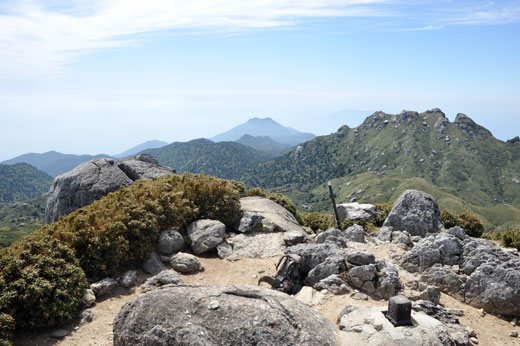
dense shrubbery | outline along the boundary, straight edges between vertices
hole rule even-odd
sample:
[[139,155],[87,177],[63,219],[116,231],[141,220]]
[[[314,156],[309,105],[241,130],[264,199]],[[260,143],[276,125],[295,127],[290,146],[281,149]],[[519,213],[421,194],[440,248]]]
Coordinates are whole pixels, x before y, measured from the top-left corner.
[[267,198],[267,195],[263,189],[259,187],[251,187],[247,192],[247,196],[251,197],[252,196],[262,197]]
[[239,203],[241,184],[202,175],[178,175],[150,180],[141,180],[128,187],[109,194],[105,197],[19,240],[0,252],[0,338],[8,338],[14,319],[17,329],[47,327],[60,325],[77,314],[86,283],[85,274],[100,278],[124,270],[129,264],[140,264],[157,243],[159,231],[170,228],[185,230],[191,221],[205,218],[219,220],[228,225],[234,224],[242,215]]
[[[48,236],[37,239],[27,236],[16,242],[0,254],[0,312],[12,316],[16,322],[16,328],[23,329],[56,326],[68,320],[76,315],[79,309],[84,288],[87,284],[85,275],[71,249],[56,239]],[[3,324],[9,318],[3,318]]]
[[267,196],[270,200],[271,200],[282,206],[286,209],[293,214],[297,221],[302,225],[304,224],[304,220],[303,220],[301,215],[296,206],[289,198],[282,194],[278,193],[272,193]]
[[518,249],[520,252],[520,229],[509,229],[504,232],[499,234],[499,237],[503,246],[505,247],[509,247]]
[[128,188],[123,188],[61,219],[57,222],[46,226],[35,234],[44,234],[49,233],[72,248],[80,262],[81,266],[88,276],[96,276],[101,277],[115,273],[132,264],[141,263],[157,242],[160,230],[171,228],[184,230],[191,221],[205,218],[219,220],[229,226],[241,217],[239,194],[230,182],[212,177],[195,175],[178,175],[159,179],[138,181]]
[[481,237],[484,231],[484,226],[481,220],[476,217],[476,216],[466,212],[461,214],[457,215],[453,212],[448,210],[442,210],[441,215],[445,228],[450,228],[456,226],[463,228],[466,234],[473,237]]
[[14,318],[10,315],[0,312],[0,346],[9,346],[11,345],[10,338],[11,338],[15,328],[15,323]]
[[324,231],[331,227],[334,227],[335,225],[334,219],[332,215],[323,213],[315,212],[309,213],[306,212],[302,213],[303,225],[310,228],[316,232],[320,230]]

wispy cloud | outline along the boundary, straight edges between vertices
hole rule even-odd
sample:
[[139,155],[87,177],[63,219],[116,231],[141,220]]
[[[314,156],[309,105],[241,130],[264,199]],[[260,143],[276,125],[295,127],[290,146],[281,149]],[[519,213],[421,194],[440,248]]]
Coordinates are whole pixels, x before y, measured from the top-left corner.
[[177,29],[192,30],[215,30],[225,33],[235,33],[250,30],[293,26],[308,18],[340,17],[358,17],[381,16],[383,12],[372,5],[386,2],[383,0],[275,0],[249,0],[245,1],[227,0],[93,0],[89,1],[77,0],[62,3],[55,1],[42,2],[26,0],[12,1],[0,6],[0,73],[33,74],[54,72],[80,54],[94,50],[131,44],[138,40],[136,35]]
[[0,74],[29,75],[55,73],[82,54],[106,48],[125,46],[138,43],[144,34],[178,30],[208,31],[229,35],[255,30],[292,28],[317,18],[360,18],[389,17],[405,20],[413,18],[413,24],[409,29],[405,24],[395,30],[400,31],[434,30],[450,25],[468,25],[508,23],[520,21],[520,7],[517,0],[504,0],[502,4],[489,3],[476,7],[468,0],[449,5],[447,9],[442,7],[446,2],[402,0],[228,0],[123,0],[6,0],[0,4]]

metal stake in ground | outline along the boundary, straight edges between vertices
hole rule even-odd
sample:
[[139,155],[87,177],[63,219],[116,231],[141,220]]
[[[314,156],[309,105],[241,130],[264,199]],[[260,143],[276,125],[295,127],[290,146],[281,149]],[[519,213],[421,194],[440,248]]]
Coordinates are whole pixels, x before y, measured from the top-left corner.
[[331,183],[331,181],[328,181],[328,185],[330,194],[330,196],[333,206],[334,213],[336,224],[338,229],[341,229],[340,224],[338,213],[335,200],[333,191]]

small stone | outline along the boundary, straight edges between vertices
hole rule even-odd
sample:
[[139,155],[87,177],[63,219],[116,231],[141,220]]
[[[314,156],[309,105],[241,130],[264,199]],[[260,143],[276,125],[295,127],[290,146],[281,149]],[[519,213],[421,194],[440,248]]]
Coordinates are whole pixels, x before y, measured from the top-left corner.
[[50,336],[54,338],[62,338],[70,334],[70,331],[65,329],[56,329],[50,333]]
[[450,313],[451,313],[456,316],[460,317],[464,316],[464,311],[460,309],[451,309],[447,311]]
[[85,307],[89,307],[93,305],[96,301],[96,297],[94,293],[91,289],[85,289],[84,294],[82,299],[82,303]]
[[91,285],[90,287],[96,296],[97,297],[99,297],[110,293],[114,290],[117,285],[117,281],[112,278],[106,278],[104,279],[99,281],[92,284]]
[[223,259],[228,257],[232,255],[233,251],[231,246],[227,243],[225,242],[223,242],[216,247],[219,258]]
[[476,337],[472,337],[469,339],[471,343],[478,345],[479,343],[478,339]]
[[476,333],[474,329],[468,329],[468,333],[469,337],[476,337]]
[[231,255],[225,258],[230,262],[236,262],[240,260],[239,256],[235,254],[234,254],[232,255]]
[[516,331],[514,331],[509,334],[511,338],[512,337],[516,337],[514,338],[518,337],[518,332]]
[[486,314],[487,313],[483,310],[485,309],[479,309],[479,313],[481,317],[484,317]]
[[83,325],[92,322],[93,318],[93,314],[91,310],[90,309],[86,309],[81,312],[79,317],[80,319],[80,323],[78,324]]
[[383,329],[383,325],[381,323],[377,323],[373,325],[375,330],[377,331],[381,331]]
[[180,252],[170,258],[170,264],[173,269],[178,272],[186,274],[190,274],[198,272],[203,271],[203,267],[198,258],[193,255],[186,253]]
[[366,294],[358,292],[356,292],[351,295],[352,300],[353,299],[360,300],[366,300],[364,301],[368,300],[368,296]]
[[125,272],[120,279],[120,284],[125,288],[129,288],[135,286],[135,285],[137,281],[137,271],[133,270],[128,270],[130,271]]
[[219,308],[220,306],[219,302],[217,301],[211,301],[208,305],[208,309],[211,310],[215,310]]

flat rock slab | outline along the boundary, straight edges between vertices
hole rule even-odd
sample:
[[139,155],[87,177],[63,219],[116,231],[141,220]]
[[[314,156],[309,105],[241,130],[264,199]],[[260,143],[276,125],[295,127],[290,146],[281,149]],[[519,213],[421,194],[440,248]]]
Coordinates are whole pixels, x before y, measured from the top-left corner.
[[234,254],[242,257],[251,258],[269,258],[283,255],[285,248],[284,233],[263,233],[249,233],[237,235],[228,239],[227,242],[232,245]]
[[263,218],[262,223],[266,220],[271,223],[274,227],[273,231],[293,231],[305,233],[302,227],[295,218],[288,210],[276,203],[266,198],[260,197],[245,197],[240,199],[241,208],[244,212],[248,212],[261,215]]
[[212,286],[186,285],[182,286],[164,286],[147,293],[124,305],[114,321],[114,346],[129,345],[251,345],[326,346],[336,345],[336,328],[332,323],[304,304],[290,296],[276,291],[259,287],[243,285],[230,287]]

